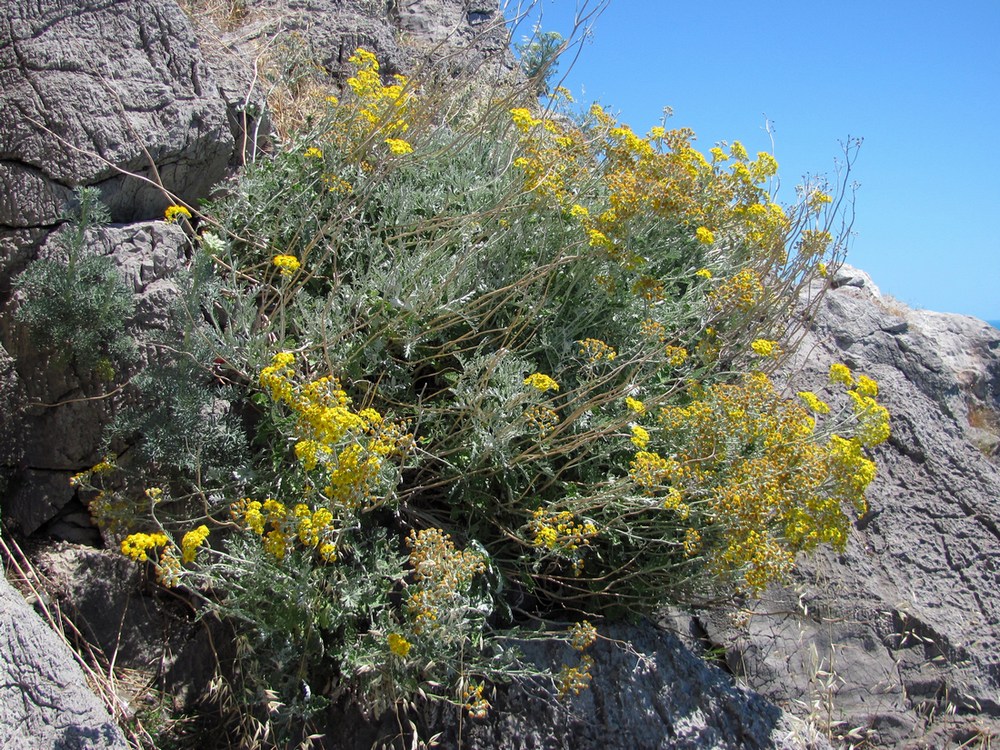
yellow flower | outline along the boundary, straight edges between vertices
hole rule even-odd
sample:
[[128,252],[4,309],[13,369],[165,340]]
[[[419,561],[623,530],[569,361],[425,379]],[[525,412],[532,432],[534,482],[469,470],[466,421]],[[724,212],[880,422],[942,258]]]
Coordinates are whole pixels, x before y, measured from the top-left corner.
[[304,153],[304,157],[308,158],[323,159],[323,151],[316,147],[309,147]]
[[536,389],[541,392],[546,392],[550,390],[559,391],[559,386],[557,382],[549,376],[541,373],[536,372],[529,376],[524,380],[524,384]]
[[826,263],[820,262],[817,267],[819,275],[823,278],[828,278],[828,267]]
[[854,380],[850,370],[847,366],[841,363],[833,363],[830,368],[829,378],[831,383],[840,383],[849,388],[854,385]]
[[674,367],[680,367],[687,359],[688,355],[687,348],[668,345],[665,348],[664,353],[669,364]]
[[778,354],[780,350],[775,341],[763,339],[757,339],[751,343],[751,347],[755,353],[762,357],[768,357]]
[[580,345],[579,356],[586,358],[589,364],[594,364],[602,360],[610,362],[616,359],[617,353],[615,349],[599,339],[589,338],[575,342]]
[[867,396],[873,398],[877,396],[879,391],[877,382],[871,378],[864,375],[858,376],[855,390],[863,396]]
[[177,205],[169,205],[166,209],[164,213],[165,220],[169,223],[175,223],[179,218],[183,217],[189,220],[192,218],[191,212],[185,207]]
[[394,138],[388,138],[385,141],[392,153],[398,155],[404,155],[412,153],[414,149],[410,143],[402,139]]
[[412,646],[410,642],[404,637],[397,633],[390,633],[387,638],[389,648],[392,653],[402,658],[407,656]]
[[650,438],[648,431],[639,425],[633,425],[631,429],[632,435],[630,439],[635,446],[641,450],[646,448],[649,442]]
[[798,395],[808,408],[814,412],[820,414],[826,414],[830,412],[830,409],[829,405],[822,401],[812,392],[805,391],[803,392],[799,392]]
[[703,244],[712,244],[715,240],[714,234],[708,229],[702,226],[697,228],[695,234],[698,241]]
[[209,528],[205,525],[201,525],[195,529],[186,533],[182,539],[182,561],[185,563],[190,563],[194,561],[198,548],[202,545],[209,534]]
[[280,270],[281,275],[285,276],[289,276],[301,267],[299,260],[295,256],[284,254],[280,254],[272,257],[272,264]]
[[141,533],[131,534],[124,539],[121,544],[121,552],[137,562],[146,561],[148,560],[147,552],[155,548],[166,546],[169,540],[163,532],[158,532],[151,534]]
[[702,268],[695,272],[695,275],[701,278],[708,280],[712,278],[713,276],[712,272],[706,268]]
[[626,397],[625,402],[628,409],[641,415],[645,413],[646,409],[642,401],[631,397]]

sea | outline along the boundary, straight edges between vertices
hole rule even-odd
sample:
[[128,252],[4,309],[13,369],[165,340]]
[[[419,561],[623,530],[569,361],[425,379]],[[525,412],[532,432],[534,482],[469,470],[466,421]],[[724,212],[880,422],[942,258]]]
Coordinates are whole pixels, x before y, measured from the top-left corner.
[[995,328],[1000,329],[1000,320],[987,320],[986,322]]

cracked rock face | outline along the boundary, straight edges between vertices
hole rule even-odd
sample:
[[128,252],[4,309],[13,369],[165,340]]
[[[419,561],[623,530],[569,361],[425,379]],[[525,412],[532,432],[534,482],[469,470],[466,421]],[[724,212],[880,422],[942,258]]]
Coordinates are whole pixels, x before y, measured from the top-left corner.
[[0,746],[7,748],[59,748],[65,750],[123,750],[127,747],[124,737],[104,706],[91,691],[84,675],[69,648],[29,606],[18,592],[0,576]]
[[234,147],[224,104],[203,61],[185,15],[175,3],[93,0],[42,0],[5,2],[0,20],[0,179],[6,187],[0,194],[0,227],[24,228],[56,224],[73,187],[98,184],[116,222],[159,217],[169,201],[157,184],[192,204],[222,178]]
[[801,560],[797,584],[770,590],[755,607],[749,622],[738,627],[720,617],[708,618],[709,638],[726,647],[731,668],[756,689],[780,702],[805,701],[820,718],[841,722],[839,732],[855,729],[875,746],[901,746],[934,735],[933,747],[955,746],[979,726],[1000,730],[1000,506],[1000,466],[988,456],[995,449],[996,421],[991,421],[1000,408],[1000,331],[971,317],[912,310],[882,296],[864,273],[845,266],[834,279],[796,356],[783,368],[792,392],[809,388],[822,396],[831,363],[841,362],[876,379],[892,420],[890,440],[875,451],[878,473],[868,492],[869,512],[859,520],[843,555],[828,551]]

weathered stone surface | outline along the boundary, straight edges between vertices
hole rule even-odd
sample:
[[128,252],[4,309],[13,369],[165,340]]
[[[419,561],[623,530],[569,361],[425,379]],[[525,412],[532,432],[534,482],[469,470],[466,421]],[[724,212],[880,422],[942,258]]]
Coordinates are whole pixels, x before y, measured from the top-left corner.
[[0,18],[0,177],[5,185],[0,202],[0,225],[11,227],[50,226],[59,218],[71,187],[99,184],[116,221],[158,217],[169,202],[163,189],[192,204],[207,194],[210,187],[223,177],[234,147],[225,108],[201,57],[188,21],[176,3],[88,0],[5,0]]
[[[591,686],[564,704],[558,701],[552,691],[523,684],[499,696],[494,717],[483,725],[468,721],[461,746],[469,749],[508,748],[515,750],[534,748],[573,748],[577,750],[631,750],[635,748],[691,750],[774,748],[778,750],[807,747],[807,735],[794,727],[780,709],[751,692],[733,687],[730,676],[690,653],[675,635],[648,624],[636,626],[618,625],[607,630],[608,640],[601,640],[588,651],[595,661]],[[532,655],[542,663],[575,663],[575,654],[565,647],[549,646]],[[827,744],[816,742],[816,750]]]
[[[10,493],[3,501],[4,518],[25,534],[35,533],[73,501],[76,491],[68,483],[69,476],[97,463],[103,430],[125,393],[108,393],[108,386],[93,373],[78,372],[71,366],[50,367],[51,352],[38,351],[32,340],[30,331],[12,318],[18,300],[11,301],[0,320],[0,341],[13,359],[12,368],[22,386],[17,403],[11,405],[8,417],[18,423],[20,452],[17,470],[11,472]],[[180,227],[157,221],[120,226],[102,227],[91,231],[90,252],[112,256],[125,281],[137,295],[136,317],[130,323],[138,337],[165,326],[170,303],[177,295],[176,275],[187,260],[188,239]],[[70,518],[61,538],[83,542],[76,528],[81,525]],[[52,250],[52,238],[39,249],[39,257],[46,257]]]
[[158,676],[158,688],[167,692],[178,711],[207,693],[209,683],[216,673],[216,658],[232,659],[230,647],[231,633],[223,634],[218,622],[210,618],[195,623],[193,607],[185,603],[182,594],[167,592],[147,578],[148,571],[119,553],[76,544],[58,543],[36,555],[34,561],[51,585],[49,592],[87,640],[107,654],[114,654],[116,666]]
[[892,414],[892,437],[874,452],[879,472],[869,491],[869,512],[860,520],[844,554],[825,552],[801,561],[801,575],[796,585],[772,590],[755,606],[748,623],[738,627],[720,616],[707,619],[711,638],[727,647],[731,667],[753,688],[788,706],[798,701],[813,706],[815,715],[836,721],[841,732],[856,728],[876,746],[908,746],[930,732],[942,733],[935,718],[953,712],[948,736],[959,737],[973,725],[1000,729],[1000,519],[1000,471],[975,442],[1000,407],[1000,332],[973,318],[912,310],[882,296],[864,273],[845,267],[835,278],[797,355],[784,367],[792,390],[812,389],[823,396],[830,364],[840,361],[880,382],[880,399]]
[[408,74],[428,63],[451,76],[475,76],[485,88],[498,78],[509,78],[515,65],[508,47],[508,34],[503,14],[496,0],[393,0],[389,3],[372,0],[248,0],[247,11],[235,31],[220,36],[227,43],[239,39],[238,46],[249,51],[248,41],[255,41],[257,54],[281,58],[277,61],[287,65],[307,61],[321,67],[335,79],[341,80],[354,71],[347,61],[358,47],[363,47],[377,54],[383,75]]
[[[458,707],[435,707],[407,715],[402,723],[391,713],[376,725],[357,717],[339,717],[329,726],[322,746],[331,750],[357,750],[389,743],[411,719],[424,739],[438,733],[440,747],[461,747],[467,750],[729,750],[823,750],[831,746],[819,735],[757,694],[734,686],[731,675],[693,655],[674,634],[647,622],[638,625],[611,625],[587,652],[594,660],[591,685],[575,696],[560,699],[552,685],[539,680],[524,679],[501,687],[489,699],[492,705],[485,718],[469,720]],[[539,665],[577,664],[580,655],[561,643],[526,643],[523,650],[526,659]]]
[[68,647],[28,605],[3,577],[0,581],[0,747],[16,750],[126,750],[125,739],[104,706],[90,690],[83,672]]

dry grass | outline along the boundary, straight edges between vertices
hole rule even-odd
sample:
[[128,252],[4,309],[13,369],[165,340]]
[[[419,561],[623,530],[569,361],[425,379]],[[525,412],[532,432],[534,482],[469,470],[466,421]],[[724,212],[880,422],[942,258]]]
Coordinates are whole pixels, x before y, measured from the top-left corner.
[[105,705],[112,717],[122,730],[130,747],[139,750],[155,749],[156,743],[136,712],[135,705],[150,693],[154,675],[140,670],[119,668],[115,663],[115,655],[108,656],[102,649],[88,640],[74,622],[61,608],[55,597],[49,594],[55,587],[32,563],[17,543],[9,536],[0,536],[0,547],[6,575],[11,585],[20,592],[65,644],[81,668],[91,689]]

